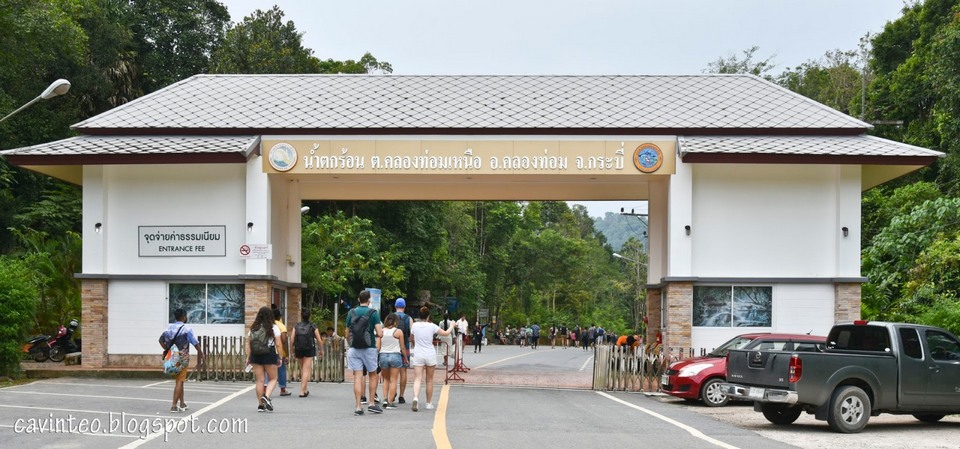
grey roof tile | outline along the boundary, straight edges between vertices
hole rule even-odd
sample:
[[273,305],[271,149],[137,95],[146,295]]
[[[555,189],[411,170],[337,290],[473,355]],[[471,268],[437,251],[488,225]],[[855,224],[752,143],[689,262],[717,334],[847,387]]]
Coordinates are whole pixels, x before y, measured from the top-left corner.
[[752,75],[638,76],[404,76],[382,75],[197,75],[80,123],[74,127],[91,132],[108,133],[110,129],[148,129],[152,130],[185,128],[226,130],[271,129],[276,130],[315,129],[497,129],[605,128],[616,129],[814,129],[823,128],[868,129],[869,125]]
[[0,152],[4,155],[44,156],[85,155],[133,155],[156,154],[182,154],[247,153],[259,142],[259,136],[79,136],[52,142]]
[[926,157],[935,156],[939,157],[945,154],[940,152],[871,136],[862,135],[858,136],[684,136],[679,139],[679,152],[682,157],[688,154],[762,154],[803,155],[853,156],[919,156]]

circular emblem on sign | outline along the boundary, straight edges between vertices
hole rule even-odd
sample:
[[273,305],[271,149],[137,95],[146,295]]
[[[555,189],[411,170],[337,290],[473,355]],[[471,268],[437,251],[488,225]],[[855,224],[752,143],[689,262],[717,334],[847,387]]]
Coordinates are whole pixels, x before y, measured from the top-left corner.
[[659,147],[652,143],[646,143],[637,147],[633,156],[633,161],[637,169],[644,173],[652,173],[659,169],[663,160],[663,154]]
[[275,170],[283,172],[291,170],[296,164],[298,157],[296,150],[289,144],[285,143],[278,143],[271,148],[268,155],[268,160],[270,164]]

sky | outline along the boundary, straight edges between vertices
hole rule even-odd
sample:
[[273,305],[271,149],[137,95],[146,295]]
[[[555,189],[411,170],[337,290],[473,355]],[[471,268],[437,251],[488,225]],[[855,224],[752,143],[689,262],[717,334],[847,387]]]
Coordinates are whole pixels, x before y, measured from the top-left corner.
[[[774,75],[835,50],[856,50],[862,35],[879,33],[887,22],[900,17],[904,0],[336,0],[275,0],[268,2],[249,0],[220,0],[229,10],[234,23],[256,10],[277,5],[303,34],[303,44],[321,59],[358,59],[366,52],[391,64],[396,75],[678,75],[702,73],[711,61],[737,55],[754,46],[759,46],[754,60],[774,59]],[[594,217],[625,209],[647,210],[644,202],[583,202]]]

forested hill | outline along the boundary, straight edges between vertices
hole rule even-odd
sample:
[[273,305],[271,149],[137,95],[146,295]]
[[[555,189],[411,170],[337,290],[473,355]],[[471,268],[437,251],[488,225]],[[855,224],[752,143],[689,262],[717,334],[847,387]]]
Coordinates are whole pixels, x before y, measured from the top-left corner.
[[594,218],[594,228],[605,236],[607,242],[614,251],[619,251],[627,240],[632,237],[642,241],[646,244],[646,234],[647,230],[646,221],[646,217],[616,214],[608,211],[604,217],[598,218]]

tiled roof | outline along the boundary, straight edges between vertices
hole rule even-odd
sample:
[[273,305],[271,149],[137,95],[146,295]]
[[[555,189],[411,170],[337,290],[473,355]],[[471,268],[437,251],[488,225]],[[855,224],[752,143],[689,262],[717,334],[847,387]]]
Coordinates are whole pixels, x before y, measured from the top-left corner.
[[856,136],[685,136],[679,139],[679,150],[681,157],[691,154],[755,154],[778,155],[832,156],[917,157],[942,157],[943,153],[919,147],[866,135]]
[[843,130],[849,134],[858,134],[871,126],[753,75],[639,76],[404,76],[382,75],[197,75],[75,125],[82,132],[90,134],[147,134],[159,130],[190,130],[190,134],[210,131],[219,134],[239,133],[318,132],[397,130],[411,132],[435,130],[468,132],[507,130],[550,133],[557,130],[626,131],[685,130],[739,130],[738,134],[756,133],[760,130],[802,130],[807,135],[824,129]]
[[259,136],[79,136],[52,142],[0,152],[6,156],[62,156],[85,155],[146,155],[169,154],[211,154],[234,153],[247,154],[254,149],[259,140]]

